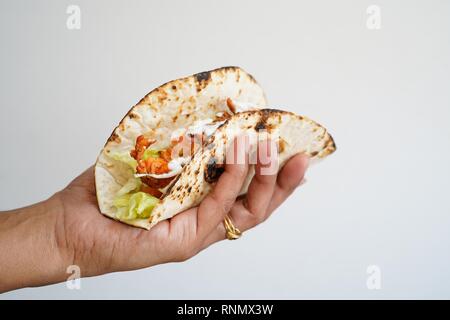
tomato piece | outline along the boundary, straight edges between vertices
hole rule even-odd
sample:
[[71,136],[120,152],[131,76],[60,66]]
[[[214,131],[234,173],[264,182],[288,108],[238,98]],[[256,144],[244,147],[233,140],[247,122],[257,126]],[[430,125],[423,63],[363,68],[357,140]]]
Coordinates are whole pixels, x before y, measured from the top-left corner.
[[142,161],[139,161],[137,166],[136,168],[136,172],[139,174],[143,174],[147,173],[147,171],[146,162],[141,160]]
[[149,158],[144,162],[146,163],[147,173],[157,174],[161,174],[169,172],[168,163],[168,162],[161,158]]
[[170,162],[172,159],[172,147],[169,147],[169,148],[162,151],[160,153],[161,158],[167,162]]
[[226,103],[231,112],[235,114],[236,112],[236,107],[232,100],[229,98],[227,98]]
[[130,155],[138,161],[141,159],[145,151],[148,147],[149,146],[155,142],[154,140],[150,140],[145,137],[144,135],[139,135],[136,139],[135,149],[130,151]]

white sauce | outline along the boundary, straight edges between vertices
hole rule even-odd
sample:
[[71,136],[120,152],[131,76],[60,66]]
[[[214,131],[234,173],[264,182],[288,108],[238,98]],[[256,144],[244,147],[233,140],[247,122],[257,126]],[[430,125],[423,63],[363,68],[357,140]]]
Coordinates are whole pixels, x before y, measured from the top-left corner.
[[[179,128],[172,132],[171,137],[171,141],[177,141],[181,136],[188,135],[200,135],[205,134],[207,138],[212,135],[219,126],[226,121],[220,121],[214,122],[209,118],[207,119],[195,121],[192,125],[187,128]],[[150,177],[161,179],[173,177],[179,174],[182,170],[185,165],[190,161],[190,157],[180,157],[171,160],[168,164],[169,172],[162,174],[152,174],[148,173],[144,174],[135,174],[136,179],[137,178],[149,176]],[[237,109],[239,107],[235,104]]]
[[185,128],[176,129],[171,136],[171,141],[177,141],[181,136],[188,135],[202,135],[203,133],[207,136],[213,135],[214,131],[225,121],[218,121],[214,123],[212,119],[208,118],[209,119],[199,120],[195,122],[190,126],[187,129]]
[[252,103],[247,102],[235,101],[237,100],[232,100],[233,103],[236,108],[236,113],[241,112],[247,111],[254,110],[258,109],[256,105]]
[[172,159],[168,164],[169,169],[172,171],[176,171],[180,172],[184,166],[185,165],[190,161],[190,157],[180,157],[178,158]]
[[207,119],[195,121],[193,125],[189,126],[186,132],[186,134],[193,135],[200,135],[204,132],[205,126],[206,126],[214,121],[213,120],[209,118]]
[[185,128],[179,128],[172,132],[171,137],[171,141],[175,141],[178,140],[179,137],[184,135],[184,134],[186,130]]
[[220,125],[224,123],[226,121],[218,121],[214,123],[209,125],[205,126],[204,131],[205,135],[208,137],[212,135]]
[[[257,105],[253,103],[240,101],[232,99],[230,99],[235,108],[235,110],[231,110],[228,105],[227,103],[227,99],[226,99],[219,102],[220,104],[220,108],[224,110],[226,110],[232,114],[246,111],[255,110],[259,109]],[[220,116],[219,113],[216,115]]]
[[169,178],[178,175],[182,170],[185,165],[190,161],[190,157],[181,157],[173,159],[168,163],[169,172],[161,174],[153,174],[149,173],[139,174],[135,174],[135,177],[139,178],[142,177],[146,177],[146,176],[155,178],[160,179]]

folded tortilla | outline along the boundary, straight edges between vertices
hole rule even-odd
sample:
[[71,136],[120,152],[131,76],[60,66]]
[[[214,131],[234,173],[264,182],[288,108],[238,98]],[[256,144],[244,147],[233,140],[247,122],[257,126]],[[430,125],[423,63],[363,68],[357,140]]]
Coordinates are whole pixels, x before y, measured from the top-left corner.
[[[278,150],[278,171],[293,154],[303,153],[314,159],[321,159],[332,153],[336,149],[333,139],[323,127],[308,118],[285,111],[266,108],[266,101],[264,93],[253,77],[238,67],[227,67],[201,73],[167,83],[151,92],[130,110],[110,136],[95,165],[95,176],[97,196],[100,210],[105,215],[131,225],[148,229],[160,221],[168,219],[185,210],[197,206],[211,190],[222,172],[227,147],[235,137],[246,135],[269,138],[277,142]],[[161,189],[162,195],[156,200],[145,200],[151,207],[151,212],[147,210],[144,218],[120,213],[121,208],[117,200],[118,194],[127,199],[142,175],[143,182],[148,174],[136,175],[135,162],[130,160],[130,152],[137,146],[136,141],[139,136],[144,134],[153,141],[151,147],[156,150],[167,148],[179,131],[186,135],[199,129],[206,138],[199,150],[185,159],[182,165],[178,165],[179,170],[173,169],[175,174],[153,175],[162,178],[170,177],[170,183]],[[253,166],[239,194],[245,194],[254,172]],[[143,203],[133,204],[138,209]]]

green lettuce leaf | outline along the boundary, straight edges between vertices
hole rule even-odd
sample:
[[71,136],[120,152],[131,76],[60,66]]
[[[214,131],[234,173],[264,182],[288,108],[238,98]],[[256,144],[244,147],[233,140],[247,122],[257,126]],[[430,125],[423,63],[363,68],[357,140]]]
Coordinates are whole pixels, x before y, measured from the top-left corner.
[[128,165],[132,168],[133,172],[135,172],[137,166],[137,162],[130,154],[126,152],[121,153],[115,152],[117,153],[110,153],[109,156],[113,159],[124,163]]
[[146,149],[142,157],[143,160],[146,160],[151,157],[154,158],[158,158],[160,155],[160,151],[159,151],[155,149]]
[[122,187],[117,193],[116,196],[120,196],[125,195],[125,194],[134,192],[139,190],[142,184],[141,179],[139,178],[131,177]]
[[159,199],[144,192],[137,192],[135,193],[129,193],[122,195],[116,197],[114,201],[114,206],[118,209],[116,215],[117,218],[126,220],[135,219],[140,219],[149,218],[153,209],[159,201]]

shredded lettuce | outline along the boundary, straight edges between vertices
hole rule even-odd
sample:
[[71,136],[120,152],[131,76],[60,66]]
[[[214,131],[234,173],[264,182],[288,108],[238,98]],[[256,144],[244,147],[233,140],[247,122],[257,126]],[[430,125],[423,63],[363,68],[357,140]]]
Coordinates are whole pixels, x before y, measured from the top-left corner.
[[[154,207],[160,200],[152,195],[139,191],[142,184],[141,180],[133,176],[127,181],[117,193],[113,203],[113,205],[117,208],[116,217],[123,220],[140,219],[149,218]],[[126,164],[136,173],[137,162],[129,153],[111,153],[109,157]],[[146,160],[151,157],[155,158],[159,157],[159,151],[154,149],[147,149],[144,153],[142,159]]]
[[160,155],[160,151],[159,151],[155,149],[146,149],[142,157],[143,160],[146,160],[151,157],[154,158],[158,158]]
[[132,193],[134,191],[138,191],[140,188],[142,184],[142,183],[140,178],[132,177],[122,186],[122,188],[117,192],[116,196],[120,196],[124,195],[128,193]]
[[117,218],[127,220],[134,219],[138,219],[149,218],[153,209],[159,201],[159,199],[144,192],[138,192],[134,193],[129,193],[116,197],[114,201],[114,206],[118,209],[116,215]]
[[123,162],[124,163],[128,165],[132,168],[133,172],[135,172],[137,166],[137,162],[129,153],[123,152],[125,153],[121,153],[115,152],[117,153],[110,153],[109,155],[112,159]]

